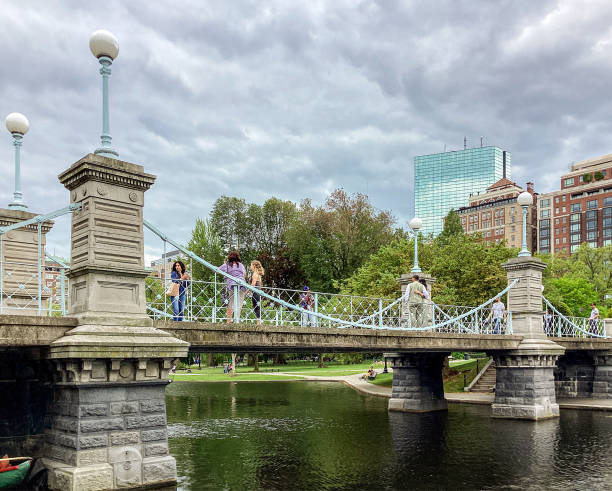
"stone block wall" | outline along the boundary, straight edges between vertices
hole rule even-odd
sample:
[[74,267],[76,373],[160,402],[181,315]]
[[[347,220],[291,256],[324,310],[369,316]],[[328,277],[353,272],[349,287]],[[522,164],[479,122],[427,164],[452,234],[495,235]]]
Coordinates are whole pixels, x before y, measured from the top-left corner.
[[129,385],[124,383],[104,384],[103,390],[96,384],[72,386],[60,383],[55,389],[55,403],[52,409],[51,428],[47,434],[47,457],[53,460],[54,471],[50,473],[50,489],[80,489],[79,480],[100,482],[100,486],[92,489],[122,488],[174,482],[176,478],[176,465],[168,450],[165,399],[165,382],[152,382],[148,384]]
[[572,351],[567,351],[564,355],[560,356],[555,369],[554,374],[556,394],[557,398],[574,398],[591,397],[593,390],[593,386],[594,368],[592,354]]
[[50,385],[52,378],[52,371],[46,362],[40,359],[40,350],[35,348],[31,349],[24,348],[20,350],[10,349],[0,351],[0,392],[2,396],[0,400],[0,455],[20,456],[24,455],[36,457],[43,455],[44,435],[47,407],[51,403],[52,393]]
[[597,353],[594,357],[595,364],[593,378],[593,388],[592,397],[600,399],[612,399],[612,352],[608,351],[609,352]]
[[535,420],[559,416],[559,407],[556,400],[554,377],[554,370],[557,356],[541,354],[520,355],[516,354],[508,355],[495,355],[496,377],[495,397],[492,407],[492,416],[504,418],[530,419]]
[[396,356],[390,355],[384,355],[390,359],[393,370],[392,394],[389,404],[389,410],[416,412],[427,412],[447,409],[447,404],[444,395],[442,376],[443,363],[448,353],[415,353]]

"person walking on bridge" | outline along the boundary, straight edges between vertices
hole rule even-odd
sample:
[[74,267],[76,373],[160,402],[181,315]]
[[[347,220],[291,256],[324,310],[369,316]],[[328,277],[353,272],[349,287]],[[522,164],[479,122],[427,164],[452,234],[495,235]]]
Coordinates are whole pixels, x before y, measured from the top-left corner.
[[175,295],[170,296],[174,316],[173,321],[183,321],[186,289],[188,288],[190,277],[186,272],[186,267],[182,261],[175,261],[172,267],[171,274],[171,282],[179,287],[174,286],[174,291]]
[[[228,306],[226,310],[227,319],[226,322],[231,324],[234,311],[236,308],[238,321],[240,319],[240,315],[246,292],[246,287],[240,286],[230,277],[226,277],[226,291],[228,295]],[[236,251],[230,251],[226,262],[218,268],[224,272],[235,278],[238,278],[244,281],[246,278],[246,270],[244,266],[240,261],[240,254]],[[238,305],[235,305],[236,301],[237,296]]]
[[[264,269],[261,264],[259,260],[253,260],[250,265],[251,272],[252,274],[250,282],[251,285],[260,288],[263,286],[262,279],[264,275]],[[261,323],[261,295],[257,293],[253,292],[251,298],[254,312],[257,320],[257,324],[260,325]]]
[[415,274],[412,277],[412,281],[408,286],[406,293],[408,299],[410,314],[411,312],[411,327],[421,327],[422,323],[422,314],[424,299],[425,298],[424,287],[419,280],[419,276]]
[[491,307],[490,313],[487,319],[493,319],[494,328],[492,334],[503,334],[502,326],[502,322],[505,322],[506,318],[505,306],[502,301],[499,295],[495,300]]
[[589,326],[589,333],[598,335],[599,333],[598,324],[598,320],[600,315],[595,303],[591,303],[591,312],[590,316],[588,320]]

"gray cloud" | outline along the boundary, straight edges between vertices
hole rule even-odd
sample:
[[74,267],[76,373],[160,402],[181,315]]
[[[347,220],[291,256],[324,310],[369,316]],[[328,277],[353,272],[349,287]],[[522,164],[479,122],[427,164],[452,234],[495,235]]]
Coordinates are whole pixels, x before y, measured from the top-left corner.
[[[537,191],[553,190],[570,162],[609,153],[612,149],[608,89],[612,75],[612,5],[606,1],[442,1],[430,2],[345,0],[301,2],[272,1],[180,2],[74,2],[33,1],[20,5],[6,3],[0,21],[0,61],[5,70],[0,81],[0,116],[16,110],[27,115],[32,125],[23,146],[23,182],[25,198],[33,212],[49,211],[67,205],[68,195],[56,180],[61,171],[98,145],[100,128],[100,83],[97,64],[88,50],[88,35],[98,27],[113,30],[122,45],[111,76],[111,130],[120,158],[140,164],[159,178],[147,195],[145,216],[183,242],[187,239],[195,218],[208,215],[213,201],[223,193],[261,202],[271,196],[298,201],[307,196],[320,203],[338,185],[350,192],[368,192],[376,207],[392,210],[401,226],[412,216],[412,162],[414,155],[461,148],[464,134],[474,146],[480,137],[513,153],[513,179],[520,183],[534,179]],[[0,202],[9,203],[12,193],[12,146],[7,132],[0,153],[5,178],[0,189]],[[66,254],[68,221],[60,219],[48,242],[59,253]],[[159,244],[149,243],[146,254],[157,254]]]

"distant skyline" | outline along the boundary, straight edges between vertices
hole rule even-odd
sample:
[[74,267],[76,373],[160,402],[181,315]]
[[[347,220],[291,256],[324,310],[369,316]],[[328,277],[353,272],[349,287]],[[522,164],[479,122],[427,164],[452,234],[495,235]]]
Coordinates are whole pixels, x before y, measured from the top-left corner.
[[[392,211],[402,228],[413,215],[413,156],[462,149],[465,135],[470,147],[495,145],[512,152],[512,180],[522,186],[531,179],[538,193],[553,190],[572,162],[612,153],[609,87],[612,79],[612,4],[607,1],[449,1],[420,2],[347,0],[300,2],[282,1],[182,2],[180,9],[170,2],[132,2],[29,1],[21,4],[5,3],[0,21],[0,60],[4,69],[0,84],[0,116],[22,111],[32,123],[22,148],[22,183],[25,201],[33,212],[48,212],[68,204],[68,192],[57,182],[57,174],[99,145],[101,85],[98,65],[88,48],[89,33],[102,27],[115,33],[121,46],[111,77],[111,133],[119,158],[142,165],[159,179],[146,196],[145,217],[178,240],[187,241],[196,218],[208,216],[213,202],[223,193],[259,203],[272,196],[297,202],[307,197],[320,204],[334,188],[343,187],[348,193],[368,193],[375,207]],[[13,191],[13,149],[8,131],[0,141],[0,156],[5,178],[0,189],[0,206],[7,206]],[[66,256],[68,225],[60,219],[49,237],[49,250]],[[146,257],[156,256],[160,249],[147,244]]]

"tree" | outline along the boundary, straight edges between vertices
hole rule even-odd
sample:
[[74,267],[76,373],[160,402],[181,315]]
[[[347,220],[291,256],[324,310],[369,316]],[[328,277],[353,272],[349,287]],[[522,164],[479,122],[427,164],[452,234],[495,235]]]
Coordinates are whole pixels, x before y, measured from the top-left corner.
[[245,200],[234,197],[221,196],[214,203],[210,218],[211,226],[220,238],[223,248],[226,252],[233,249],[240,251],[242,255],[249,252],[253,247],[253,223],[249,218],[248,213],[249,209]]
[[461,221],[459,214],[455,210],[451,209],[447,215],[444,221],[444,225],[443,230],[438,237],[440,240],[445,241],[450,238],[456,236],[465,234]]
[[312,290],[335,291],[340,281],[349,277],[374,253],[382,246],[390,242],[394,236],[393,224],[394,220],[389,212],[375,210],[366,195],[358,194],[350,196],[342,189],[337,189],[329,197],[323,207],[314,207],[309,200],[303,201],[300,207],[300,216],[288,232],[287,239],[292,256],[303,270]]
[[[501,264],[516,254],[516,250],[506,248],[502,243],[488,247],[477,237],[463,234],[449,237],[446,241],[434,240],[419,242],[419,266],[436,278],[432,293],[434,301],[443,304],[468,305],[477,305],[491,298],[507,286],[507,275]],[[343,283],[343,292],[364,295],[395,297],[399,296],[400,288],[397,280],[401,274],[409,272],[413,264],[413,240],[400,239],[380,248],[378,252],[372,255],[356,273]]]
[[[188,244],[188,249],[198,256],[217,266],[223,263],[225,256],[221,239],[212,226],[210,221],[198,218],[192,232],[192,236]],[[193,270],[192,275],[195,280],[210,281],[213,277],[215,273],[199,263],[194,261],[192,265]]]
[[544,292],[547,299],[563,314],[582,317],[587,316],[589,312],[591,303],[597,303],[598,296],[592,283],[583,278],[571,277],[568,276],[564,277],[551,279],[545,287]]

